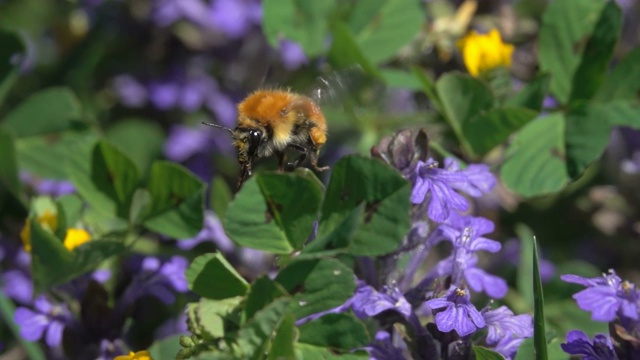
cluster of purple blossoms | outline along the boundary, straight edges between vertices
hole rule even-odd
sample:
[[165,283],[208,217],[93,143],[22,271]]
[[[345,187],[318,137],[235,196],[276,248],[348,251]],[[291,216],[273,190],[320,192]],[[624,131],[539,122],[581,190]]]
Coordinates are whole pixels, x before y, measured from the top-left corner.
[[[421,130],[405,130],[385,139],[371,151],[373,155],[384,160],[397,169],[414,185],[411,196],[413,225],[400,252],[411,256],[399,279],[383,275],[382,279],[373,275],[376,271],[366,259],[360,259],[365,281],[359,280],[355,294],[340,306],[298,320],[298,325],[332,313],[350,311],[360,318],[375,318],[381,326],[373,343],[365,347],[372,359],[405,359],[409,354],[423,358],[450,358],[468,354],[473,343],[488,347],[509,359],[513,359],[521,343],[533,335],[532,317],[528,314],[516,315],[505,306],[493,308],[490,304],[480,310],[471,302],[472,293],[484,293],[494,300],[504,297],[508,289],[506,281],[478,267],[479,252],[497,253],[501,248],[501,243],[485,237],[494,231],[494,224],[490,220],[461,213],[470,209],[470,202],[464,195],[478,197],[490,191],[497,182],[487,166],[471,164],[462,169],[454,159],[445,159],[443,168],[439,168],[437,162],[426,156],[426,138]],[[451,245],[451,255],[441,260],[419,281],[413,280],[430,250],[444,241]],[[414,335],[412,346],[408,346],[390,324],[399,321],[412,329],[407,332]],[[396,266],[389,258],[397,258],[397,253],[379,262],[385,266]],[[388,269],[377,269],[382,274],[398,274]],[[424,318],[433,320],[424,324]]]
[[[186,279],[184,273],[188,265],[187,259],[177,256],[164,260],[153,257],[133,256],[116,282],[116,288],[123,288],[116,295],[114,306],[108,306],[107,292],[103,285],[112,278],[109,270],[99,270],[76,278],[70,282],[55,287],[54,291],[40,294],[33,298],[34,294],[33,283],[29,272],[19,266],[3,274],[0,284],[8,297],[20,304],[14,314],[14,321],[19,327],[20,335],[27,341],[42,341],[46,344],[47,356],[52,359],[77,358],[112,359],[116,356],[127,353],[126,339],[128,338],[126,323],[128,319],[138,313],[151,296],[164,304],[170,304],[176,301],[176,294],[188,292]],[[184,319],[168,319],[154,334],[159,338],[186,332]],[[30,259],[29,253],[22,251],[28,263]],[[15,257],[23,262],[23,256]]]
[[611,269],[607,274],[594,278],[586,278],[572,274],[562,275],[561,279],[567,282],[585,286],[586,288],[573,295],[579,308],[590,313],[593,320],[610,324],[611,335],[616,341],[604,334],[596,334],[591,342],[587,335],[581,331],[575,330],[568,333],[566,343],[562,344],[563,350],[569,354],[576,355],[583,355],[584,359],[598,360],[624,358],[636,359],[640,358],[639,343],[640,345],[640,292],[635,285],[621,278]]

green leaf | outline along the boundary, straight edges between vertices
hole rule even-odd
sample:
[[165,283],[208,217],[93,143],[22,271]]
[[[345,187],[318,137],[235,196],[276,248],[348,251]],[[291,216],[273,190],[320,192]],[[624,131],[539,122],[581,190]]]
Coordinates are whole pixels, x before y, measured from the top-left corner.
[[15,306],[12,300],[7,297],[4,292],[0,292],[0,317],[13,334],[15,339],[19,342],[28,359],[37,360],[45,360],[45,356],[42,349],[38,343],[25,340],[20,334],[20,327],[16,324],[14,320]]
[[227,208],[233,197],[233,195],[229,186],[223,178],[219,176],[215,176],[210,183],[209,204],[210,207],[216,215],[220,218],[224,218]]
[[344,224],[345,220],[354,219],[358,225],[349,238],[333,237],[328,242],[331,248],[341,248],[352,255],[363,256],[372,256],[385,254],[397,248],[410,228],[410,184],[395,170],[378,160],[359,156],[346,156],[339,160],[334,167],[324,200],[317,238],[321,239],[328,236],[345,234],[334,231]]
[[286,315],[290,299],[282,298],[276,300],[266,307],[261,310],[248,322],[242,326],[238,333],[238,346],[247,359],[261,359],[270,341],[274,329],[278,328],[283,319]]
[[441,103],[441,108],[442,114],[447,121],[458,138],[459,142],[470,152],[473,151],[468,143],[464,131],[465,125],[474,118],[491,109],[494,105],[495,100],[490,90],[485,84],[478,80],[469,76],[458,73],[447,73],[439,78],[436,84],[437,96]]
[[280,40],[284,38],[299,43],[308,57],[314,57],[323,53],[325,49],[325,40],[328,33],[328,24],[329,18],[336,5],[336,0],[318,1],[276,0],[266,0],[262,2],[263,14],[263,30],[269,44],[278,49]]
[[49,287],[63,283],[95,269],[104,261],[113,256],[119,255],[125,251],[124,245],[119,241],[105,239],[97,240],[92,240],[81,245],[70,251],[65,248],[61,239],[57,238],[54,234],[46,230],[32,217],[30,221],[30,237],[32,249],[32,265],[36,290],[41,291]]
[[498,109],[492,109],[473,118],[463,124],[462,131],[470,146],[473,153],[479,155],[484,155],[495,147],[501,144],[514,132],[518,130],[536,117],[538,113],[536,111],[524,108],[500,108]]
[[533,267],[533,244],[530,240],[534,235],[530,228],[523,224],[517,224],[515,228],[520,244],[520,258],[517,276],[517,288],[529,309],[532,309],[534,304],[534,297],[532,285],[533,283],[533,274],[531,270]]
[[317,319],[300,326],[300,335],[299,342],[346,351],[356,348],[360,348],[368,344],[371,340],[370,336],[364,323],[351,314],[341,313],[336,314],[327,314]]
[[151,207],[146,214],[144,224],[149,229],[174,238],[179,239],[194,237],[202,228],[204,220],[203,216],[205,184],[196,176],[180,165],[166,161],[157,161],[152,166],[149,178],[148,188],[152,201]]
[[587,166],[601,156],[609,141],[611,131],[614,126],[625,126],[640,129],[640,106],[636,103],[620,101],[601,104],[578,104],[570,109],[567,115],[566,123],[566,134],[567,168],[569,175],[575,178],[579,176]]
[[354,293],[356,286],[354,281],[355,277],[351,269],[340,262],[332,259],[318,260],[298,261],[288,266],[279,273],[275,280],[284,287],[287,292],[292,293],[297,289],[304,289],[304,291],[294,295],[290,307],[297,319],[342,305]]
[[0,48],[0,105],[2,105],[4,98],[12,86],[18,78],[18,64],[14,60],[16,56],[24,58],[25,54],[25,47],[20,37],[17,33],[0,29],[0,44],[3,44]]
[[333,38],[331,47],[328,53],[328,57],[331,64],[336,68],[346,68],[358,64],[365,72],[373,77],[380,77],[379,70],[362,51],[351,33],[345,24],[341,23],[336,23],[333,27]]
[[[94,134],[86,133],[65,132],[58,135],[54,138],[47,136],[39,136],[17,139],[16,146],[18,161],[20,168],[25,170],[30,174],[36,177],[59,180],[65,180],[69,179],[67,166],[71,162],[74,166],[74,171],[83,172],[88,172],[91,168],[91,151],[95,144],[97,138]],[[65,160],[61,164],[61,159]]]
[[179,340],[182,335],[174,335],[162,339],[154,341],[152,345],[148,349],[152,359],[160,359],[166,357],[171,354],[177,354],[181,348]]
[[382,1],[364,1],[356,2],[348,21],[349,27],[353,33],[357,43],[364,53],[372,62],[377,64],[386,61],[395,55],[399,49],[412,41],[420,31],[421,27],[427,20],[419,2],[400,0],[384,0]]
[[537,111],[541,110],[545,96],[548,92],[551,77],[547,74],[542,74],[537,76],[527,84],[513,97],[506,102],[506,106],[519,107],[525,107]]
[[235,328],[230,323],[237,323],[237,311],[244,297],[233,297],[220,300],[214,300],[205,298],[201,298],[195,311],[197,317],[197,321],[200,326],[200,330],[205,332],[204,336],[213,339],[228,336],[230,332]]
[[547,349],[547,345],[545,327],[544,304],[544,299],[542,285],[539,270],[539,260],[536,237],[533,237],[533,282],[534,304],[534,347],[536,355],[536,359],[545,360],[548,358]]
[[499,353],[496,352],[481,346],[475,345],[473,345],[473,351],[475,355],[475,359],[478,360],[504,360],[505,358],[504,356]]
[[128,118],[118,122],[106,130],[105,137],[117,148],[128,155],[138,168],[144,174],[150,168],[152,161],[158,157],[161,153],[164,140],[164,136],[162,128],[157,123],[147,120],[132,118]]
[[407,89],[411,90],[418,91],[423,89],[423,84],[420,79],[418,79],[414,73],[401,70],[391,69],[383,69],[379,71],[386,85],[392,88],[396,88]]
[[[116,215],[127,220],[130,208],[133,195],[138,185],[139,179],[139,173],[134,163],[123,153],[118,150],[108,142],[101,140],[95,146],[92,153],[92,159],[91,180],[97,191],[103,193],[116,203]],[[77,189],[85,198],[92,196],[87,193],[87,189]]]
[[276,331],[267,359],[269,360],[294,359],[295,357],[294,345],[298,336],[298,332],[295,326],[295,318],[290,314],[286,314],[283,319],[279,327]]
[[79,101],[70,89],[62,87],[52,87],[38,92],[28,98],[22,102],[7,115],[0,124],[3,128],[8,130],[18,137],[24,137],[63,131],[71,128],[73,121],[81,119],[81,107]]
[[598,91],[607,74],[609,63],[615,49],[622,26],[623,14],[619,6],[614,2],[607,2],[601,13],[599,18],[583,52],[580,64],[576,70],[572,83],[571,102],[578,100],[588,100]]
[[260,173],[255,175],[245,183],[236,197],[229,205],[226,211],[224,223],[226,231],[230,238],[240,245],[278,254],[286,254],[301,248],[312,232],[314,223],[316,219],[322,196],[321,184],[309,170],[301,172],[291,173]]
[[65,217],[65,221],[68,227],[74,227],[76,223],[80,218],[84,205],[84,203],[78,195],[74,194],[69,194],[57,198],[56,201],[59,207],[64,213]]
[[636,47],[633,51],[626,55],[606,77],[592,100],[602,102],[606,102],[614,100],[637,100],[640,92],[640,69],[637,65],[640,61],[640,47]]
[[277,298],[287,295],[280,285],[270,279],[265,275],[255,280],[252,284],[247,297],[244,309],[244,319],[247,320],[252,318],[256,312],[260,310],[272,302]]
[[500,171],[500,176],[507,187],[525,197],[531,197],[559,191],[568,183],[569,179],[564,158],[564,116],[559,113],[553,113],[545,117],[537,119],[526,125],[515,137],[513,142],[507,150],[505,160]]
[[545,316],[548,324],[553,327],[556,332],[560,334],[564,334],[575,329],[579,329],[591,337],[599,333],[608,333],[608,324],[591,320],[591,314],[579,308],[574,299],[567,299],[567,300],[550,303],[549,301],[545,301]]
[[551,76],[550,88],[555,97],[562,103],[567,103],[571,94],[574,76],[581,62],[585,47],[599,19],[602,10],[606,2],[601,0],[585,0],[581,1],[565,0],[558,0],[549,3],[544,14],[538,39],[539,61],[542,72],[548,72]]
[[65,248],[61,240],[57,238],[51,233],[43,228],[33,217],[30,221],[30,238],[32,250],[32,266],[34,277],[34,285],[39,292],[48,287],[62,282],[67,278],[73,267],[73,254]]
[[21,183],[19,178],[17,162],[16,161],[16,151],[14,145],[14,140],[11,134],[0,128],[0,164],[2,164],[0,167],[0,194],[2,193],[3,189],[12,193],[17,196],[21,190]]
[[352,353],[338,355],[329,349],[323,347],[319,347],[308,344],[298,343],[295,346],[297,360],[330,360],[334,359],[347,360],[361,360],[370,358],[367,352],[363,350],[356,351]]
[[203,297],[211,299],[223,299],[245,295],[249,287],[246,281],[220,253],[213,253],[199,256],[194,259],[185,273],[189,288],[191,290]]

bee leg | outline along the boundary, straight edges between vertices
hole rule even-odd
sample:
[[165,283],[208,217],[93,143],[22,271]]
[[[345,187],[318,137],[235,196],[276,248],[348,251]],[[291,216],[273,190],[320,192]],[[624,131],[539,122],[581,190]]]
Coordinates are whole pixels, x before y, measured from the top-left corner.
[[306,159],[307,154],[307,150],[305,147],[295,144],[290,144],[289,147],[290,148],[298,151],[302,153],[301,154],[297,159],[292,162],[287,164],[291,169],[294,169],[301,163]]
[[318,148],[314,148],[309,150],[311,166],[315,171],[321,172],[324,171],[331,169],[330,168],[329,166],[319,167],[317,163],[319,155],[319,150]]
[[278,152],[277,155],[279,163],[278,169],[281,173],[282,172],[286,171],[285,166],[289,164],[286,163],[286,152],[284,151],[280,152]]
[[252,175],[251,162],[247,163],[241,164],[241,168],[237,183],[237,191],[238,189],[239,191],[242,186],[242,185],[246,180],[246,179]]

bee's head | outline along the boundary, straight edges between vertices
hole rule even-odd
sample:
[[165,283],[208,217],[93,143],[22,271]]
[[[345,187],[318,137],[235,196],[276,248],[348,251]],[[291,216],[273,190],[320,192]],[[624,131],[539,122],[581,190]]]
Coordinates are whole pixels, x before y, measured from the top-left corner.
[[242,165],[249,163],[254,159],[263,140],[263,132],[261,129],[253,128],[236,128],[233,132],[234,145],[238,151],[238,162]]

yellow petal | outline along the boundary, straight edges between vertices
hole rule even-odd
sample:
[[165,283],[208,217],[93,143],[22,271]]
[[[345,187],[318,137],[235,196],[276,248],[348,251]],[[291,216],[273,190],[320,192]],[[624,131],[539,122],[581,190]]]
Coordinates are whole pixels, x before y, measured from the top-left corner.
[[153,360],[151,357],[149,352],[145,350],[146,351],[139,351],[135,353],[134,354],[131,350],[128,355],[121,355],[114,358],[113,360]]
[[64,241],[64,245],[67,249],[71,251],[75,248],[91,240],[90,234],[86,230],[82,229],[70,228],[67,231]]
[[511,67],[511,56],[514,50],[514,46],[503,42],[500,34],[497,29],[492,29],[488,34],[479,34],[475,31],[471,31],[463,38],[458,41],[457,44],[461,51],[464,63],[468,71],[472,76],[477,77],[483,73],[498,67]]

